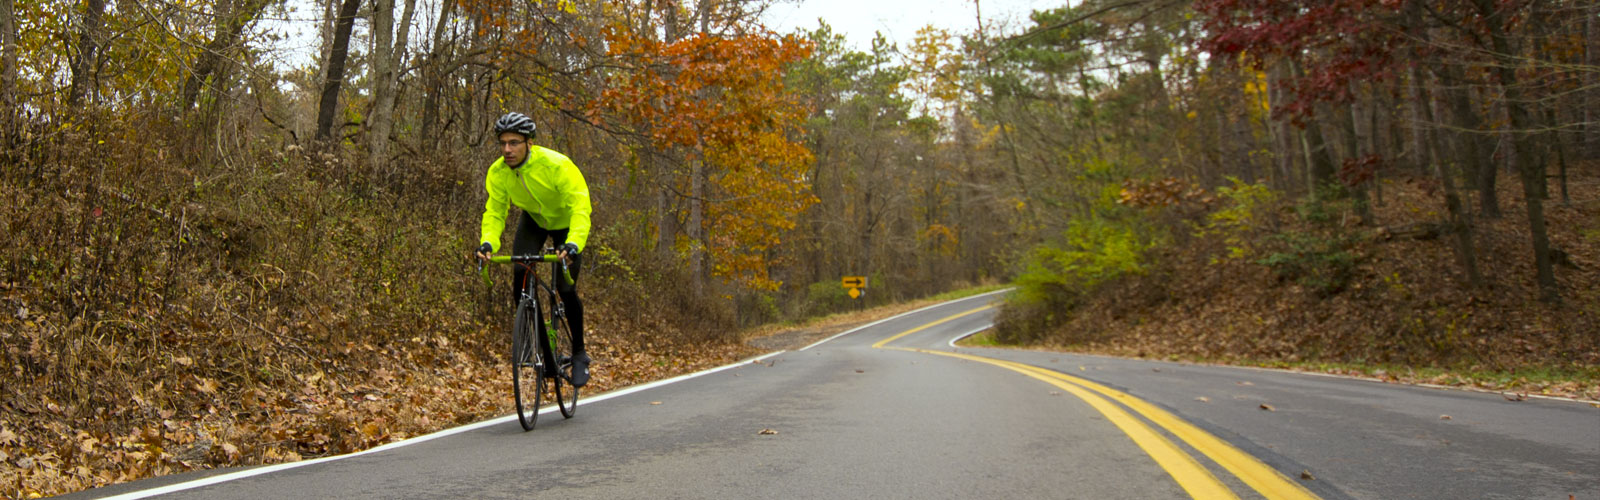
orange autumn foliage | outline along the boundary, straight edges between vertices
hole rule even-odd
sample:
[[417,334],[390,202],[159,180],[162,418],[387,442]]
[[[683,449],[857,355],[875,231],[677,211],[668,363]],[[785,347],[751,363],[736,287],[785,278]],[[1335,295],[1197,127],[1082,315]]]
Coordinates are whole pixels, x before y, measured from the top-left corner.
[[630,63],[629,69],[603,93],[597,107],[611,111],[647,135],[653,148],[683,151],[689,161],[702,161],[715,194],[707,194],[708,239],[704,242],[712,261],[712,274],[757,289],[775,289],[779,283],[769,277],[773,250],[780,242],[780,235],[795,226],[795,217],[816,201],[804,179],[814,157],[799,140],[807,111],[799,98],[784,87],[783,74],[790,64],[810,56],[811,44],[790,36],[779,38],[762,33],[720,37],[701,33],[670,43],[642,38],[620,28],[606,32],[611,56]]

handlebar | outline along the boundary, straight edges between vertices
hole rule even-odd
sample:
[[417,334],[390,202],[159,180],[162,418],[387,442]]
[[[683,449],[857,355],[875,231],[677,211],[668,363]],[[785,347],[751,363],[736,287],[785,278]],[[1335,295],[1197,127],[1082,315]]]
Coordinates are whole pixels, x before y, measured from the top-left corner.
[[[572,285],[574,281],[565,263],[560,260],[557,255],[553,254],[521,255],[511,255],[491,256],[488,262],[505,264],[514,263],[526,263],[557,262],[564,285]],[[488,274],[483,265],[483,261],[479,260],[478,269],[486,284],[489,282]]]

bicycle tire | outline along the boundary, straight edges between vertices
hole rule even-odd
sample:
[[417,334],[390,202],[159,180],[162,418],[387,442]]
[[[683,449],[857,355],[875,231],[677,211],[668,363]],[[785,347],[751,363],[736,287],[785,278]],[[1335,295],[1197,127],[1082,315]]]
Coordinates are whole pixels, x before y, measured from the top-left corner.
[[[559,409],[564,418],[570,419],[575,415],[579,394],[579,388],[571,384],[573,364],[573,350],[572,335],[564,314],[552,312],[552,326],[555,330],[555,344],[552,349],[553,355],[557,362],[557,375],[553,381],[555,398]],[[563,386],[568,390],[564,395]]]
[[534,343],[538,313],[535,306],[524,304],[517,308],[517,312],[512,331],[512,335],[510,363],[513,374],[514,395],[520,424],[525,431],[531,431],[535,426],[546,380],[542,369],[543,363],[543,355]]

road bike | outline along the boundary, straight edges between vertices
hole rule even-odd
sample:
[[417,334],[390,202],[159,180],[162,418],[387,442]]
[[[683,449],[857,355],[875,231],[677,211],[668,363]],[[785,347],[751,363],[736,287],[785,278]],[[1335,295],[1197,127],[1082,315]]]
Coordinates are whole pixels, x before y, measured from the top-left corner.
[[[573,352],[572,335],[557,288],[553,283],[547,282],[540,276],[536,264],[550,263],[551,281],[558,279],[570,286],[573,280],[564,263],[557,256],[554,249],[546,247],[539,255],[491,256],[490,262],[523,266],[525,272],[511,333],[510,365],[512,369],[515,401],[520,424],[526,432],[534,428],[543,396],[547,393],[553,396],[564,418],[572,418],[576,411],[579,389],[571,384]],[[489,274],[480,261],[479,270],[487,284]]]

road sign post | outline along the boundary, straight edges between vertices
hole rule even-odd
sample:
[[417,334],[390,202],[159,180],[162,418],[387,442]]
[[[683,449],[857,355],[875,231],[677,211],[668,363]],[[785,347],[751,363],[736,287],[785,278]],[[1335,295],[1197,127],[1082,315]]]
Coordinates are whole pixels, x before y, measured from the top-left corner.
[[842,278],[842,286],[847,289],[848,295],[853,299],[859,298],[863,294],[867,284],[867,278],[863,276],[846,276]]

